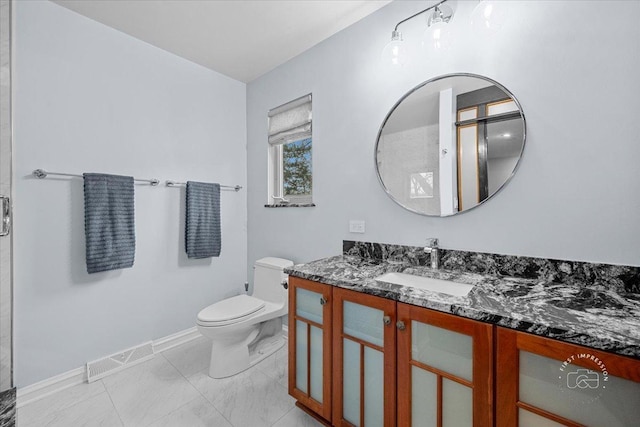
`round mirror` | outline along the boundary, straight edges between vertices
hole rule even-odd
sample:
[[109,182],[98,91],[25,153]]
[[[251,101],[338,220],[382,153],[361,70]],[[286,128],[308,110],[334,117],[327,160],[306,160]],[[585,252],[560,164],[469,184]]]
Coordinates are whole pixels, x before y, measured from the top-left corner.
[[433,216],[450,216],[479,206],[501,189],[510,179],[518,166],[525,143],[525,119],[520,105],[513,95],[500,84],[488,78],[470,74],[452,74],[438,77],[424,82],[403,96],[390,111],[380,128],[375,150],[376,169],[380,181],[387,194],[402,207],[419,214]]

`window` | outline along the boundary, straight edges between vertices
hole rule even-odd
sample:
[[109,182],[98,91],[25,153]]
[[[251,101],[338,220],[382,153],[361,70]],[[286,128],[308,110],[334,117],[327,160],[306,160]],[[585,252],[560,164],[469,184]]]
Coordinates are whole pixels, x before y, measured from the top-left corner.
[[269,111],[268,115],[269,121],[269,196],[268,205],[283,204],[312,204],[312,98],[309,94]]

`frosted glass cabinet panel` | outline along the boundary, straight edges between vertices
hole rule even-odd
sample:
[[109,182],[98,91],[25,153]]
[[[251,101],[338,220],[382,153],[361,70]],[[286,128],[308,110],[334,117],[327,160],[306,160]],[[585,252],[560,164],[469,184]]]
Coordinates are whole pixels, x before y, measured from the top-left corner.
[[372,344],[379,346],[383,346],[383,318],[384,314],[382,310],[377,309],[354,303],[348,301],[344,301],[343,309],[344,319],[343,317],[344,332],[352,337],[360,339]]
[[289,281],[289,393],[303,405],[327,420],[331,420],[331,354],[332,312],[331,308],[332,290],[330,286],[290,276]]
[[459,333],[420,322],[412,321],[411,329],[412,333],[412,359],[441,370],[445,371],[472,382],[473,352],[473,340],[471,336]]
[[519,408],[518,413],[519,419],[518,423],[519,427],[566,427],[565,424],[561,424],[528,411]]
[[498,406],[508,408],[499,419],[499,426],[554,426],[558,425],[623,427],[640,425],[640,362],[630,358],[498,327],[497,373],[498,377]]
[[342,406],[344,419],[354,425],[360,425],[361,391],[360,382],[361,372],[360,345],[354,341],[348,340],[344,340],[343,345],[343,388],[343,399]]
[[395,401],[395,301],[338,288],[333,291],[333,313],[334,317],[333,330],[334,377],[333,382],[334,395],[333,414],[333,425],[340,426],[375,427],[394,427],[396,418]]
[[319,292],[313,292],[302,288],[298,288],[296,294],[296,315],[297,315],[320,324],[323,322],[323,305],[319,304],[320,300],[323,295]]
[[323,402],[323,330],[315,326],[310,326],[310,342],[309,349],[311,353],[309,357],[309,366],[310,394],[312,398],[321,403]]
[[384,379],[381,373],[384,372],[384,356],[383,352],[367,347],[364,347],[364,388],[365,392],[364,413],[364,417],[367,427],[383,427],[384,415]]
[[442,382],[442,409],[443,427],[473,427],[473,403],[472,388],[447,379],[443,377]]
[[296,369],[295,380],[296,388],[304,393],[308,393],[308,363],[309,359],[308,355],[309,345],[307,333],[308,333],[307,323],[296,319],[296,326],[295,330],[296,336],[296,348],[295,352],[296,358],[296,363],[295,365]]
[[398,324],[402,324],[397,333],[398,356],[397,363],[398,387],[398,425],[418,427],[440,426],[444,427],[491,426],[493,421],[493,326],[483,323],[398,302],[397,307]]
[[411,366],[411,383],[412,387],[411,391],[413,399],[411,407],[411,414],[412,426],[421,427],[437,427],[437,415],[438,411],[437,400],[438,378],[437,375],[426,370]]

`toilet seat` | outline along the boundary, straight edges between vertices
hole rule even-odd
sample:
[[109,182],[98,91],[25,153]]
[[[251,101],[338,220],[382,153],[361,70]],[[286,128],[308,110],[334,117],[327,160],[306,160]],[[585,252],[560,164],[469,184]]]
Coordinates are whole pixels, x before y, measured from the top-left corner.
[[264,310],[266,304],[263,300],[247,295],[239,295],[220,301],[209,306],[200,311],[197,318],[197,323],[202,326],[208,327],[223,326],[240,322]]

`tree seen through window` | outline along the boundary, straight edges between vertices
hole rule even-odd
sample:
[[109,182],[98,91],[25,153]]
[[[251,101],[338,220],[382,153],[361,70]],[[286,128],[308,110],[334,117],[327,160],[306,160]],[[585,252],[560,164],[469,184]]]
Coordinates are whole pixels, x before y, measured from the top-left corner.
[[312,169],[311,160],[312,138],[307,138],[283,145],[283,167],[284,195],[310,195],[312,190]]

